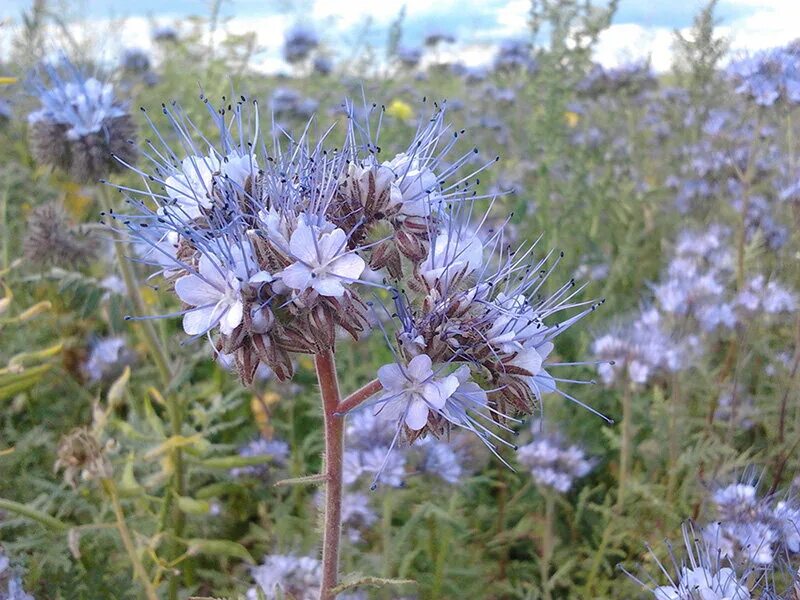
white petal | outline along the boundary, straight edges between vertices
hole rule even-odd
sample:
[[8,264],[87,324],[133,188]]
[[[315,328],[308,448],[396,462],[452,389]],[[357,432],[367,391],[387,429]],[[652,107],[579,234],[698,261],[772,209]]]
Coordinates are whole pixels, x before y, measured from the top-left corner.
[[352,252],[341,256],[334,261],[328,268],[329,273],[333,274],[340,277],[353,280],[357,280],[363,272],[366,265],[365,261],[358,255]]
[[296,230],[292,233],[289,245],[289,249],[295,258],[306,263],[315,265],[319,264],[319,260],[317,252],[315,236],[312,228],[304,224],[299,224]]
[[390,390],[398,391],[404,388],[408,382],[400,366],[394,362],[383,366],[378,369],[377,374],[378,378],[385,389]]
[[298,290],[304,290],[310,287],[312,270],[305,265],[299,262],[291,265],[286,268],[281,272],[277,276],[290,288]]
[[537,351],[540,356],[543,360],[547,358],[554,348],[554,344],[551,342],[547,342],[537,347]]
[[268,272],[263,270],[258,272],[249,279],[249,283],[268,283],[273,281],[272,275]]
[[520,350],[518,354],[511,362],[511,364],[527,371],[532,375],[535,375],[540,372],[542,365],[542,358],[535,349],[534,348]]
[[427,424],[429,410],[425,402],[420,399],[416,400],[413,400],[409,405],[405,420],[406,425],[413,430],[417,431],[423,428]]
[[210,306],[191,311],[184,314],[183,323],[184,331],[190,335],[196,335],[204,333],[210,328],[214,320],[214,311],[215,307]]
[[227,286],[227,269],[221,266],[207,254],[203,254],[199,260],[198,269],[199,273],[212,285],[216,287],[220,290],[224,290]]
[[223,334],[228,335],[233,332],[233,330],[241,324],[243,315],[243,304],[241,301],[237,301],[232,303],[220,320],[220,329]]
[[345,291],[340,279],[330,276],[326,276],[324,277],[319,277],[312,280],[312,288],[318,292],[321,296],[334,297],[341,297]]
[[175,292],[180,299],[187,304],[193,306],[202,306],[217,303],[222,296],[222,292],[199,277],[195,275],[188,275],[178,279],[175,283]]
[[318,243],[318,250],[323,262],[327,262],[336,257],[346,252],[346,245],[347,237],[344,231],[338,228],[327,234],[322,235]]
[[411,359],[407,367],[407,370],[409,378],[414,381],[420,382],[425,380],[432,376],[432,362],[429,356],[425,354],[420,354]]

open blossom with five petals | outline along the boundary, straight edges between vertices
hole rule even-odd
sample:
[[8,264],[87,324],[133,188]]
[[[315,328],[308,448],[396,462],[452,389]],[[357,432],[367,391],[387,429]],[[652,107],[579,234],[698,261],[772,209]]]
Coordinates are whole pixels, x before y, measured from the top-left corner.
[[194,308],[185,313],[183,321],[184,330],[191,335],[204,334],[218,324],[222,333],[228,335],[242,323],[244,304],[242,299],[241,288],[243,282],[258,283],[271,281],[271,275],[265,271],[256,272],[252,277],[248,276],[248,260],[239,248],[234,248],[232,266],[221,264],[205,254],[200,257],[197,273],[184,276],[175,282],[175,292],[181,300]]
[[292,256],[296,261],[283,270],[279,275],[285,286],[298,291],[313,290],[321,296],[340,297],[344,295],[345,289],[344,285],[358,280],[366,265],[365,261],[347,248],[347,236],[343,230],[337,228],[325,233],[317,226],[305,224],[301,222],[291,236],[289,243],[289,249]]
[[431,242],[429,252],[427,257],[420,266],[420,273],[429,286],[434,286],[438,279],[446,287],[453,278],[476,271],[483,265],[483,245],[477,237],[467,237],[467,235],[445,230],[435,236]]
[[254,156],[233,152],[221,158],[212,151],[206,156],[190,156],[182,160],[180,170],[165,179],[165,190],[175,204],[163,208],[162,212],[175,214],[180,218],[194,219],[202,216],[202,209],[209,209],[212,205],[212,193],[215,176],[228,181],[238,188],[244,188],[248,178],[257,171],[257,162]]
[[395,174],[395,180],[392,184],[391,198],[393,202],[401,201],[402,205],[399,211],[399,215],[405,217],[426,217],[430,215],[431,206],[441,199],[441,195],[439,191],[439,183],[435,174],[428,168],[421,166],[420,160],[405,153],[400,153],[393,160],[384,162],[382,166],[390,169]]
[[384,389],[384,393],[376,401],[383,411],[394,413],[412,430],[419,431],[427,424],[430,411],[437,413],[443,409],[448,399],[460,385],[459,379],[454,375],[437,377],[433,370],[431,358],[425,354],[420,354],[409,361],[408,365],[404,367],[396,363],[392,363],[382,366],[378,371],[378,377]]

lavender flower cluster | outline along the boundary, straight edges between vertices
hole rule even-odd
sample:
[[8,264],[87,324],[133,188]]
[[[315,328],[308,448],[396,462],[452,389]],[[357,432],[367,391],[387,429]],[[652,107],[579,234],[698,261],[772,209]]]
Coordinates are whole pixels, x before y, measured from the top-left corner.
[[86,78],[74,66],[67,64],[58,69],[52,67],[45,70],[32,84],[42,106],[28,115],[30,148],[35,159],[42,164],[62,169],[79,182],[94,182],[112,172],[122,170],[121,163],[114,159],[114,155],[131,164],[136,158],[136,149],[132,142],[136,132],[135,125],[125,106],[114,97],[112,85],[93,78]]
[[800,552],[800,509],[793,500],[760,495],[756,481],[745,481],[718,488],[713,492],[711,497],[716,513],[717,520],[703,528],[702,535],[709,547],[715,549],[722,558],[733,560],[744,559],[755,565],[773,565],[781,555],[793,555]]
[[800,104],[800,45],[796,42],[787,46],[759,52],[732,62],[728,68],[729,75],[737,84],[736,92],[751,98],[759,106],[771,106],[777,102],[792,104]]
[[[443,438],[455,427],[475,433],[494,452],[496,443],[509,444],[494,429],[511,431],[504,422],[509,412],[530,413],[546,393],[556,392],[578,403],[561,389],[546,367],[557,336],[597,308],[598,302],[576,299],[582,289],[571,280],[544,295],[559,254],[534,260],[532,245],[513,249],[505,241],[503,229],[481,232],[489,212],[480,213],[475,175],[495,160],[464,176],[460,172],[474,151],[450,159],[464,132],[452,130],[441,107],[420,125],[408,148],[390,160],[378,161],[381,111],[358,121],[350,104],[342,147],[327,146],[333,127],[315,144],[306,135],[295,139],[275,131],[269,150],[262,138],[257,115],[242,98],[218,111],[208,107],[219,138],[216,144],[204,137],[176,104],[162,109],[182,145],[171,149],[158,132],[142,151],[150,166],[145,171],[128,166],[143,177],[142,188],[123,188],[135,213],[111,216],[150,250],[142,258],[170,283],[182,304],[183,328],[189,336],[209,338],[217,355],[231,355],[242,381],[250,385],[260,364],[266,364],[280,381],[292,378],[294,353],[315,354],[333,349],[341,329],[357,340],[375,323],[364,295],[370,288],[384,291],[392,300],[395,362],[380,367],[377,374],[383,390],[365,404],[395,424],[395,430],[384,446],[390,451],[402,436],[411,442],[428,435]],[[402,466],[388,451],[379,456],[377,439],[372,441],[370,452],[349,456],[353,473],[372,472],[396,486]],[[439,449],[438,461],[448,462]],[[572,364],[551,361],[553,367]]]
[[610,384],[623,374],[633,383],[644,384],[657,375],[686,369],[712,339],[709,334],[733,329],[757,315],[764,317],[796,311],[798,303],[797,294],[780,283],[761,274],[751,276],[740,291],[732,290],[734,256],[731,247],[731,234],[727,228],[713,224],[703,231],[686,230],[680,233],[675,244],[672,257],[661,280],[652,286],[656,303],[644,310],[633,320],[598,337],[594,342],[593,351],[597,357],[615,361],[617,365],[603,364],[598,369],[604,383]]
[[535,438],[532,442],[522,446],[517,451],[517,461],[523,466],[528,469],[537,485],[554,490],[559,493],[567,493],[572,487],[575,481],[589,474],[595,466],[595,462],[587,458],[583,449],[574,444],[568,444],[558,432],[542,435],[540,421],[534,421],[531,430]]

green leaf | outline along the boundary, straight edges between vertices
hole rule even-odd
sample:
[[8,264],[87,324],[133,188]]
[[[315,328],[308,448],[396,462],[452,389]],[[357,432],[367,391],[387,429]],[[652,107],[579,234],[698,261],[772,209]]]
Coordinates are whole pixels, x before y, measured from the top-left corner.
[[58,531],[65,531],[70,527],[58,519],[44,512],[31,507],[27,505],[18,503],[7,499],[0,498],[0,509],[11,512],[30,519],[36,521],[49,528]]
[[314,485],[324,483],[327,479],[325,475],[321,474],[314,474],[300,477],[281,480],[275,483],[275,487],[289,486],[294,485]]
[[254,560],[247,549],[240,544],[229,540],[214,540],[193,538],[184,541],[188,548],[187,551],[189,555],[201,554],[233,557],[241,559],[250,564],[255,564]]
[[381,587],[403,585],[417,585],[417,581],[409,579],[399,579],[385,578],[370,576],[364,576],[354,573],[344,577],[342,583],[331,590],[334,594],[339,594],[349,589],[361,586]]

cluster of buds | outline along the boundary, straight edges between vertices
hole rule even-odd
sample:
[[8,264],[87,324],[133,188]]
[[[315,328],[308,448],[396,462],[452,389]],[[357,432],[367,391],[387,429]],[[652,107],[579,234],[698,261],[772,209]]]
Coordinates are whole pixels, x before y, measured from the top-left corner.
[[334,349],[339,329],[358,340],[370,327],[370,303],[363,298],[372,286],[374,297],[394,299],[396,362],[381,368],[377,374],[384,391],[369,403],[397,417],[398,428],[410,441],[429,433],[439,437],[454,425],[474,431],[494,450],[491,422],[503,427],[506,411],[531,413],[546,392],[561,392],[544,366],[556,336],[597,307],[598,302],[573,300],[580,291],[572,280],[546,295],[550,273],[560,259],[551,253],[543,260],[532,259],[533,246],[513,250],[505,243],[502,230],[483,235],[480,230],[492,206],[477,223],[472,215],[485,197],[475,192],[476,175],[495,160],[466,175],[461,172],[477,150],[472,147],[453,159],[450,155],[464,136],[446,124],[444,107],[437,105],[432,117],[421,123],[409,147],[385,162],[371,128],[376,106],[362,122],[348,103],[344,142],[335,148],[328,145],[334,126],[317,142],[276,132],[269,147],[260,138],[257,111],[243,97],[218,110],[207,104],[220,141],[213,146],[175,103],[162,110],[182,144],[179,151],[169,147],[158,132],[142,151],[154,168],[144,171],[127,165],[143,177],[143,188],[121,188],[136,214],[111,216],[139,240],[141,260],[152,264],[172,285],[182,304],[184,330],[191,336],[208,336],[218,354],[233,355],[241,379],[248,385],[262,362],[282,381],[292,377],[292,353],[316,354]]
[[136,132],[136,126],[126,107],[115,98],[112,85],[93,78],[85,78],[74,66],[67,64],[62,68],[63,74],[52,68],[47,70],[46,76],[34,81],[33,85],[42,107],[28,116],[30,145],[33,156],[39,163],[63,170],[75,180],[81,182],[94,182],[110,173],[121,169],[121,164],[113,157],[118,156],[128,164],[136,160],[136,146],[132,142]]

